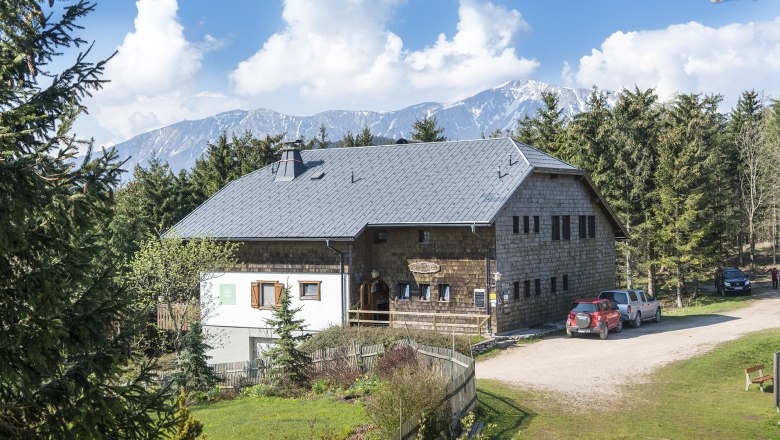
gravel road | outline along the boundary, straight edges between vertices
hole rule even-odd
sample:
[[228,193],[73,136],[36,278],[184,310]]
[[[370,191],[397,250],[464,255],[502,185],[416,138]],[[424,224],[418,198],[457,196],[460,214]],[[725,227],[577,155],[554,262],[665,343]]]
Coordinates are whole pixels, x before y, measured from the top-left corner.
[[[764,329],[780,327],[780,293],[764,287],[754,289],[755,304],[732,312],[663,320],[658,324],[645,322],[637,329],[626,326],[621,333],[610,333],[608,340],[600,340],[596,334],[568,339],[565,334],[548,337],[538,343],[507,349],[500,355],[477,364],[476,374],[478,378],[500,380],[520,387],[562,393],[565,397],[585,400],[597,397],[620,398],[621,390],[648,381],[648,374],[658,367],[674,361],[689,358],[708,351],[719,343],[737,338],[747,333]],[[621,387],[608,386],[622,383]]]

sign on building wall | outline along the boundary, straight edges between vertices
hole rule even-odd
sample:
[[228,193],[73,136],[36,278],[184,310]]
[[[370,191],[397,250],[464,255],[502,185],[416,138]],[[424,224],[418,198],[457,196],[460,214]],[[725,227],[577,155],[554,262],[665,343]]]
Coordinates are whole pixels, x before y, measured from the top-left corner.
[[219,290],[220,300],[220,305],[236,305],[236,284],[220,284]]
[[480,308],[484,308],[485,306],[485,290],[483,289],[476,289],[473,291],[474,297],[474,307]]
[[419,273],[426,274],[435,273],[440,271],[440,267],[438,264],[431,262],[420,261],[416,262],[409,263],[409,270],[414,273]]

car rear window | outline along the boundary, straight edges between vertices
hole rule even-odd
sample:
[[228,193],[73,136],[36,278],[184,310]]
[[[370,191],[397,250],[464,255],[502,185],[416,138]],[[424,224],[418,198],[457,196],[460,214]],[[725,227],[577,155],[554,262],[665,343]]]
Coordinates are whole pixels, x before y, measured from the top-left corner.
[[598,304],[590,303],[575,303],[571,305],[571,310],[575,312],[597,312],[599,309]]
[[626,304],[628,301],[625,292],[611,292],[603,292],[598,296],[603,299],[607,299],[611,300],[616,303],[621,304]]

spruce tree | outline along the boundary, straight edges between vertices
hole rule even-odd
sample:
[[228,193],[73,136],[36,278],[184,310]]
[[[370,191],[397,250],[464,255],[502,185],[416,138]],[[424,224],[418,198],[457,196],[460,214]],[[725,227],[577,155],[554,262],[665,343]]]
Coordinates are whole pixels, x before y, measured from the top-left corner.
[[212,348],[205,340],[201,324],[198,320],[194,320],[189,324],[189,328],[182,339],[182,350],[180,355],[177,360],[177,364],[178,370],[176,376],[176,382],[179,387],[189,393],[195,391],[206,391],[213,387],[217,380],[216,376],[208,365],[208,360],[211,357],[206,355],[206,352]]
[[660,250],[660,263],[671,272],[667,282],[676,288],[677,307],[683,307],[682,299],[686,289],[686,282],[697,280],[703,267],[712,262],[712,256],[707,238],[711,235],[712,224],[711,207],[707,205],[705,195],[708,191],[708,155],[717,139],[720,128],[717,111],[718,97],[682,94],[678,96],[664,115],[664,130],[659,143],[660,157],[656,174],[660,202],[655,206],[653,219],[659,240],[664,245]]
[[150,363],[138,351],[135,344],[143,327],[143,310],[137,310],[123,286],[116,283],[104,228],[112,215],[115,188],[121,171],[114,150],[94,154],[89,147],[84,160],[76,161],[79,146],[89,146],[70,133],[73,121],[84,109],[82,99],[101,87],[104,62],[89,63],[89,49],[77,55],[73,63],[57,74],[46,70],[54,58],[70,48],[83,48],[86,42],[72,34],[80,28],[78,22],[94,9],[94,5],[85,1],[68,2],[56,15],[34,0],[3,0],[0,7],[0,99],[3,106],[0,131],[0,203],[3,207],[0,234],[0,413],[0,438],[148,438],[165,436],[172,426],[173,406],[160,391],[153,391]]
[[537,109],[535,117],[531,119],[527,114],[523,119],[518,121],[518,128],[514,137],[519,141],[539,149],[547,153],[556,157],[561,157],[565,131],[566,127],[566,122],[562,116],[563,110],[558,108],[558,96],[555,92],[543,91],[541,95],[543,103],[543,107]]
[[304,332],[306,328],[302,319],[296,319],[296,315],[302,308],[291,308],[290,292],[289,287],[285,286],[279,299],[279,303],[272,313],[272,318],[266,319],[264,323],[273,329],[278,338],[268,352],[268,356],[272,367],[271,374],[277,387],[288,388],[299,388],[306,384],[307,378],[307,370],[309,366],[309,358],[307,354],[299,349],[298,345],[308,337]]
[[438,120],[435,116],[429,118],[426,114],[421,121],[418,119],[414,122],[413,127],[414,131],[411,138],[424,142],[438,142],[447,141],[446,137],[441,135],[446,131],[443,127],[438,127]]
[[369,128],[367,126],[363,128],[360,134],[357,135],[355,139],[355,146],[374,146],[374,137]]

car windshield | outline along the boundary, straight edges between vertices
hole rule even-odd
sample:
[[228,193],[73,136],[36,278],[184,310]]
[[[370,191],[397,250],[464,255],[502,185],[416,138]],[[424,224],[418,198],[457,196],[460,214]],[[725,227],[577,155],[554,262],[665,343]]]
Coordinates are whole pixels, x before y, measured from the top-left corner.
[[594,312],[598,311],[598,304],[590,303],[576,303],[572,304],[571,310],[575,312]]
[[607,292],[603,292],[598,296],[603,299],[607,299],[611,300],[616,303],[620,304],[624,304],[628,303],[627,298],[625,292],[613,292],[609,291]]
[[724,278],[731,279],[740,278],[744,278],[744,274],[742,271],[738,270],[727,270],[725,271],[724,272]]

